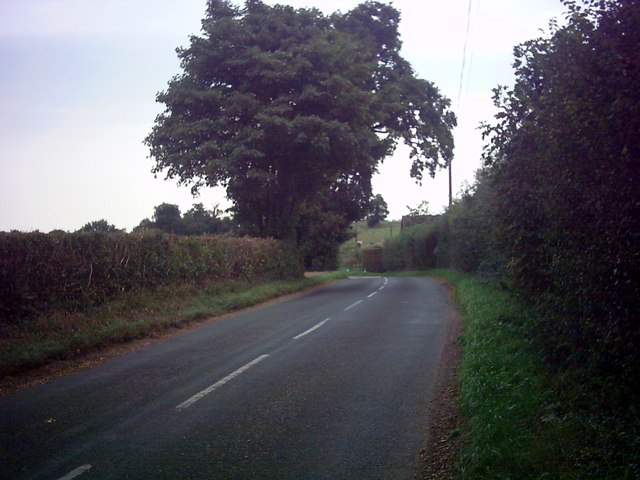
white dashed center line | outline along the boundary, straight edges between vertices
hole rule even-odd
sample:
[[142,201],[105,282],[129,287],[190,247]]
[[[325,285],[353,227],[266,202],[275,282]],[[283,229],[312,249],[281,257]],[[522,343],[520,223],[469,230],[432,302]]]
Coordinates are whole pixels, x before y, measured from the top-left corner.
[[215,390],[219,388],[241,374],[257,364],[269,356],[265,354],[255,359],[232,373],[212,385],[193,396],[184,402],[176,406],[176,409],[181,410],[185,409]]
[[[257,358],[215,383],[178,405],[176,407],[177,410],[182,410],[189,407],[204,397],[225,384],[268,357],[269,355],[265,354]],[[292,338],[295,340],[299,339],[309,334],[318,329],[328,322],[331,318],[328,318],[309,329]],[[90,469],[91,465],[86,465],[75,470],[60,480],[70,480]],[[371,298],[386,286],[388,280],[385,276],[384,284],[376,291],[368,295],[367,298]],[[365,301],[362,299],[357,301],[344,309],[344,311],[348,311]]]
[[296,340],[307,335],[312,332],[321,327],[331,319],[327,318],[313,327],[298,335],[292,338]]
[[345,308],[344,311],[347,311],[353,308],[363,302],[363,300],[360,300]]
[[90,470],[92,468],[91,465],[87,464],[79,467],[70,472],[64,476],[59,478],[58,480],[72,480],[76,478]]

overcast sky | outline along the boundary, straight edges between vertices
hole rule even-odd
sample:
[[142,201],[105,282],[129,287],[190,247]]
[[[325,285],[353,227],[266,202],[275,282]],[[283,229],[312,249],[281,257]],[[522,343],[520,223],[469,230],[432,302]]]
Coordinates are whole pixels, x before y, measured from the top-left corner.
[[[228,206],[222,190],[207,190],[194,200],[187,188],[177,188],[175,182],[153,177],[147,148],[142,143],[163,107],[155,102],[155,96],[180,69],[174,48],[188,45],[188,36],[199,32],[207,0],[0,0],[0,230],[76,230],[89,221],[104,219],[128,231],[153,212],[153,207],[163,202],[178,204],[184,213],[194,203]],[[455,131],[456,150],[453,167],[454,193],[472,179],[479,162],[482,143],[477,128],[480,121],[492,119],[491,90],[498,84],[512,84],[512,46],[539,35],[553,16],[561,20],[564,10],[559,0],[472,0],[465,76],[459,101],[458,97],[469,0],[397,0],[392,4],[402,12],[401,30],[404,57],[411,62],[418,76],[435,83],[451,100],[460,124]],[[389,206],[390,218],[399,218],[425,199],[435,214],[447,204],[448,184],[446,171],[439,172],[434,181],[427,177],[420,187],[409,177],[409,160],[406,150],[400,147],[394,156],[385,161],[374,181],[374,193],[382,194]],[[362,2],[351,0],[292,0],[288,1],[265,1],[303,7],[315,6],[328,13],[338,10],[345,12]]]

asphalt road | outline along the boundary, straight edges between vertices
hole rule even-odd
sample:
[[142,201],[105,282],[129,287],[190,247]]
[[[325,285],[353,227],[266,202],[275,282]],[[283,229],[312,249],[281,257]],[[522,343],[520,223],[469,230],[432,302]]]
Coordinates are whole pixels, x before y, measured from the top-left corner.
[[401,479],[413,477],[425,434],[428,406],[445,337],[445,329],[454,312],[443,285],[427,278],[365,278],[346,280],[295,298],[247,311],[91,369],[63,377],[52,382],[0,398],[0,478],[19,479]]

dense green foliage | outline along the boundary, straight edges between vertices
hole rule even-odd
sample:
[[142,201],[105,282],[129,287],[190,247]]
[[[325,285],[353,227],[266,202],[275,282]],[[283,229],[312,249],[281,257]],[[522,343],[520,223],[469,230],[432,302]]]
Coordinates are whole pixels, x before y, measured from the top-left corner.
[[591,368],[617,385],[623,396],[616,398],[623,408],[640,388],[640,283],[640,199],[640,1],[625,0],[620,2],[588,1],[584,8],[567,1],[569,13],[566,27],[552,24],[549,38],[533,39],[515,49],[516,84],[512,89],[496,88],[496,123],[484,125],[486,167],[479,173],[477,183],[450,208],[440,224],[419,233],[412,230],[389,245],[389,268],[445,265],[485,274],[501,280],[549,312],[541,319],[536,330],[548,351],[548,359],[561,368],[568,365]]
[[439,231],[436,224],[419,224],[403,229],[399,236],[389,240],[385,243],[383,265],[385,270],[422,270],[438,267],[437,256],[438,237]]
[[102,232],[106,233],[111,232],[116,232],[118,229],[114,225],[109,223],[106,219],[101,219],[99,220],[86,223],[83,227],[78,230],[80,232]]
[[46,234],[34,233],[0,233],[0,322],[17,322],[53,307],[72,310],[97,304],[115,297],[123,292],[184,282],[195,283],[212,280],[242,279],[252,281],[280,279],[302,275],[302,267],[297,252],[277,240],[224,237],[182,237],[152,232],[147,234],[101,233]]
[[183,215],[178,206],[174,204],[162,203],[154,208],[153,220],[147,218],[141,221],[139,225],[133,229],[134,232],[142,232],[150,230],[158,230],[165,233],[181,235],[199,235],[229,233],[234,231],[232,219],[228,217],[221,217],[219,209],[206,210],[202,203],[195,204]]
[[445,264],[464,271],[481,273],[485,278],[507,281],[509,277],[508,269],[510,262],[507,257],[508,249],[499,241],[501,237],[498,230],[496,215],[496,197],[493,189],[486,177],[486,172],[480,171],[477,176],[477,181],[475,185],[462,195],[461,199],[454,202],[447,212],[445,217],[440,225],[440,264]]
[[159,205],[154,209],[153,224],[157,229],[166,233],[179,234],[183,233],[184,229],[181,213],[179,207],[176,205],[164,203]]
[[[364,197],[359,193],[351,191],[361,188],[356,185],[350,185],[343,189],[325,194],[319,194],[314,201],[306,202],[301,206],[301,215],[296,230],[299,248],[303,254],[306,268],[312,270],[331,270],[337,268],[339,245],[348,239],[351,221],[362,217],[368,207]],[[357,202],[352,200],[360,198]]]
[[[198,189],[205,186],[223,185],[233,203],[234,218],[244,233],[290,240],[304,247],[308,256],[315,250],[325,252],[326,243],[341,238],[332,231],[338,227],[345,231],[350,222],[364,218],[371,195],[371,178],[381,160],[388,156],[400,140],[410,146],[413,164],[410,174],[419,180],[425,171],[433,174],[438,167],[447,165],[452,156],[454,116],[449,110],[449,103],[432,83],[416,78],[408,62],[400,55],[399,12],[390,5],[369,1],[344,14],[323,15],[319,10],[267,5],[258,0],[247,0],[243,9],[223,0],[210,0],[201,37],[191,36],[190,47],[178,50],[184,73],[175,77],[157,99],[166,106],[146,140],[156,164],[153,171]],[[326,216],[315,208],[329,198],[333,209]],[[325,236],[316,228],[327,223],[331,231]],[[312,244],[322,236],[321,245]]]
[[378,193],[371,201],[369,206],[367,220],[367,224],[370,228],[378,225],[389,215],[388,206],[383,197]]
[[640,388],[640,324],[638,314],[640,310],[640,251],[640,83],[640,3],[636,0],[619,1],[588,1],[585,10],[567,1],[570,15],[567,27],[553,27],[550,38],[529,41],[515,49],[516,86],[511,90],[497,89],[495,101],[500,110],[495,124],[485,126],[485,135],[489,141],[485,156],[488,165],[486,182],[492,191],[497,242],[506,255],[509,275],[515,286],[541,301],[556,313],[545,326],[552,352],[558,362],[570,361],[578,365],[589,364],[606,376],[611,375],[635,392]]

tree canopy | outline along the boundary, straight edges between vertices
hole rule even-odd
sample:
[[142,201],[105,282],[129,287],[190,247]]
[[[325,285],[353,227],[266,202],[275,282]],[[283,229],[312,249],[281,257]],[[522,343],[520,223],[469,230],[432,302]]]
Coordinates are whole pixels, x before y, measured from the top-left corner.
[[217,234],[229,232],[233,229],[232,223],[230,218],[220,216],[220,211],[216,206],[211,210],[207,210],[202,203],[195,203],[183,216],[178,205],[173,204],[163,203],[154,208],[153,220],[147,218],[142,220],[138,226],[134,228],[134,232],[152,229],[156,229],[166,233],[182,235],[194,235]]
[[385,219],[389,214],[387,203],[381,195],[377,194],[371,201],[370,204],[369,211],[367,219],[367,223],[369,227],[373,227],[379,225],[381,221]]
[[93,221],[87,223],[77,231],[82,232],[102,232],[107,233],[119,231],[115,226],[104,219]]
[[184,229],[183,225],[181,212],[178,206],[173,204],[163,203],[157,206],[154,209],[153,221],[155,228],[167,233],[180,234],[184,233]]
[[371,178],[380,162],[391,153],[400,140],[409,146],[413,162],[410,174],[419,181],[425,171],[433,175],[438,167],[446,166],[452,157],[453,143],[451,131],[456,122],[448,101],[431,82],[417,78],[408,62],[401,57],[398,29],[401,14],[393,7],[371,0],[348,12],[326,16],[316,9],[296,9],[281,5],[269,6],[258,0],[247,0],[241,9],[224,0],[209,0],[201,36],[192,36],[189,47],[178,49],[183,73],[173,78],[165,91],[158,94],[157,100],[166,106],[145,141],[155,162],[154,170],[191,187],[194,193],[204,186],[224,186],[233,204],[234,219],[247,233],[299,241],[303,216],[326,198],[346,198],[353,207],[343,206],[339,215],[354,211],[361,218],[371,197]]

